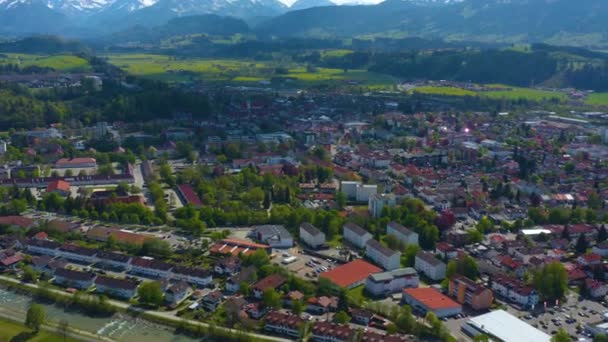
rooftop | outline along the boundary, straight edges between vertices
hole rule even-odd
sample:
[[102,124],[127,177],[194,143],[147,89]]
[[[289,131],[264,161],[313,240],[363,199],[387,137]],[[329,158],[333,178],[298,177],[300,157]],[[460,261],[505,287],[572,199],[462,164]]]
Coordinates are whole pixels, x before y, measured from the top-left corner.
[[383,271],[378,267],[358,258],[357,260],[351,262],[337,267],[330,271],[324,272],[319,275],[319,278],[325,278],[337,285],[343,287],[348,287],[367,278],[371,274]]
[[470,319],[467,324],[488,335],[496,337],[499,340],[506,342],[546,342],[551,341],[551,337],[545,333],[503,310],[497,310]]
[[422,304],[429,309],[432,310],[446,309],[449,308],[461,307],[461,305],[433,288],[409,288],[404,290],[404,294],[414,299]]

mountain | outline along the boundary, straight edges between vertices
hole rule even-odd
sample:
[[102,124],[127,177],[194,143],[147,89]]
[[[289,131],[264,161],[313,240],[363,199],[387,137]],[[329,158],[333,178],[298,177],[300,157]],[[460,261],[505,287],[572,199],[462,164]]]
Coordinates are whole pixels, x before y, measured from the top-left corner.
[[25,34],[29,33],[42,32],[53,33],[58,32],[63,28],[66,21],[65,16],[51,9],[41,0],[0,0],[0,32]]
[[31,54],[47,54],[70,53],[86,53],[91,51],[87,46],[80,42],[71,40],[68,40],[54,36],[34,36],[15,41],[4,42],[0,42],[0,52],[26,53]]
[[315,7],[333,6],[337,5],[336,4],[329,0],[298,0],[289,7],[289,11],[302,10]]
[[365,6],[341,6],[312,8],[300,11],[293,11],[268,21],[258,27],[258,32],[278,36],[341,36],[372,35],[389,36],[396,33],[432,38],[441,38],[461,40],[520,42],[533,42],[546,41],[558,44],[569,44],[591,45],[600,43],[605,44],[608,39],[606,25],[608,18],[608,2],[604,0],[432,0],[388,0],[377,5]]

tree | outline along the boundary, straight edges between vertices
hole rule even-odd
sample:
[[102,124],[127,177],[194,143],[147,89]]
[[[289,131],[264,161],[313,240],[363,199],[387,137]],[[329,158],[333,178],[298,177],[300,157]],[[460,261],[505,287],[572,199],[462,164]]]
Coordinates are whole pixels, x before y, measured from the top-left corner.
[[38,278],[38,274],[29,266],[25,266],[24,268],[23,266],[23,275],[22,280],[25,282],[35,283],[36,282]]
[[467,235],[468,243],[472,244],[481,242],[482,240],[483,242],[483,235],[479,230],[475,229],[471,229],[467,231]]
[[604,225],[603,223],[598,230],[597,243],[602,242],[608,239],[608,233]]
[[475,342],[490,342],[489,336],[484,334],[480,334],[480,335],[475,336],[473,340]]
[[587,206],[592,209],[596,210],[601,208],[601,199],[597,192],[594,191],[589,194],[587,202]]
[[562,328],[560,328],[555,335],[551,338],[551,342],[568,342],[572,341],[568,333]]
[[554,262],[544,266],[533,275],[533,284],[536,290],[546,299],[561,299],[566,295],[568,288],[568,275],[566,270],[561,263]]
[[27,327],[33,330],[37,333],[40,329],[40,328],[44,323],[46,319],[46,314],[45,310],[41,305],[37,304],[32,304],[29,308],[27,312],[25,324]]
[[346,206],[346,195],[342,192],[341,191],[337,193],[335,199],[337,207],[341,210]]
[[350,322],[351,318],[345,311],[341,311],[334,315],[334,322],[338,323],[339,324],[345,324],[349,322]]
[[298,300],[295,300],[292,307],[292,312],[297,315],[299,316],[304,310],[304,304],[302,301]]
[[486,216],[483,216],[477,224],[476,227],[482,234],[485,234],[490,232],[493,230],[494,226],[490,219]]
[[420,249],[420,247],[416,245],[412,244],[408,245],[407,245],[401,259],[402,266],[407,267],[414,267],[415,261],[415,257],[418,252]]
[[561,235],[561,238],[570,241],[569,226],[567,225],[565,225]]
[[156,306],[162,304],[163,298],[163,293],[161,289],[160,283],[156,281],[148,281],[150,282],[145,282],[140,285],[137,290],[140,302],[146,304]]
[[584,234],[580,234],[576,242],[575,248],[578,253],[585,253],[588,247],[588,243],[586,239]]
[[164,240],[162,240],[155,238],[145,239],[140,252],[143,255],[161,258],[166,258],[170,256],[172,252],[171,248],[168,242]]
[[270,308],[277,309],[281,307],[281,298],[280,294],[274,289],[272,288],[265,291],[264,292],[262,297],[262,301],[265,306]]
[[473,280],[477,279],[479,272],[477,264],[475,260],[471,257],[467,255],[467,256],[450,261],[447,266],[446,273],[446,278],[450,279],[449,278],[456,274],[462,275]]

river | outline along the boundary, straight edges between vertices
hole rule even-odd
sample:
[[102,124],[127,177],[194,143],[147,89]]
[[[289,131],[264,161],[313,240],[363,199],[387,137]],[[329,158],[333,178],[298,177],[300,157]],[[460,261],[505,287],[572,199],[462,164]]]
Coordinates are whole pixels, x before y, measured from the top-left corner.
[[[175,334],[174,329],[165,327],[145,320],[134,318],[125,314],[115,314],[114,316],[102,318],[96,317],[92,317],[73,311],[67,311],[58,306],[43,304],[46,310],[48,319],[57,322],[64,319],[68,321],[70,326],[80,330],[86,331],[118,341],[139,342],[189,342],[200,341],[199,339],[195,339],[182,335]],[[0,308],[4,311],[9,311],[17,313],[20,316],[24,317],[32,298],[26,295],[0,288]]]

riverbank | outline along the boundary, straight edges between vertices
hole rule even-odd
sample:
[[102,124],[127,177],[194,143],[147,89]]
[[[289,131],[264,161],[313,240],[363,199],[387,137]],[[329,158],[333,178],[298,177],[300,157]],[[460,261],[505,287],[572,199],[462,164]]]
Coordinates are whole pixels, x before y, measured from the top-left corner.
[[[6,341],[21,340],[25,340],[25,337],[32,336],[26,339],[29,342],[96,342],[102,340],[89,333],[78,331],[76,329],[70,328],[66,332],[66,339],[61,333],[57,332],[57,326],[50,323],[45,323],[37,334],[33,334],[33,332],[22,323],[26,319],[15,312],[9,311],[3,308],[0,308],[0,327],[1,337],[6,339]],[[20,317],[23,320],[19,321]]]
[[[242,341],[267,342],[286,342],[290,340],[277,337],[269,336],[216,326],[212,326],[206,323],[192,320],[183,319],[175,316],[171,313],[146,310],[142,308],[133,306],[127,303],[114,300],[108,300],[107,303],[118,312],[124,313],[136,318],[146,320],[174,328],[182,329],[187,332],[201,336],[210,336],[212,335],[225,341],[237,340]],[[22,290],[31,296],[41,287],[35,284],[23,283],[16,279],[4,276],[0,276],[0,283],[17,288]],[[66,298],[73,298],[72,294],[62,291],[54,289],[49,289],[54,295]]]

